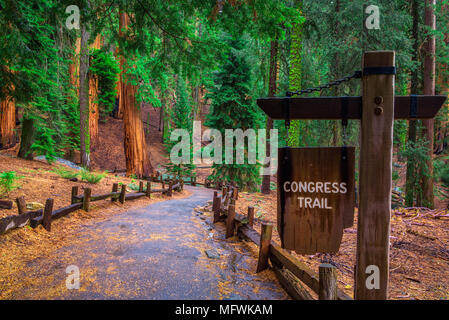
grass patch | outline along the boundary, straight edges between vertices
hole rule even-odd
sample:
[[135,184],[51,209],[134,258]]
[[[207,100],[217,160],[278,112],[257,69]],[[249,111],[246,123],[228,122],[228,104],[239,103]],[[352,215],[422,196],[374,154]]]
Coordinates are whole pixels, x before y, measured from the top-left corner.
[[79,174],[77,171],[67,169],[63,167],[58,167],[52,170],[52,171],[57,174],[61,177],[66,179],[70,179],[77,178]]
[[20,185],[16,182],[19,180],[23,178],[23,176],[18,176],[15,171],[8,171],[4,172],[0,172],[0,197],[2,197],[5,195],[7,196],[10,192],[20,187]]
[[82,169],[80,172],[81,180],[92,184],[95,184],[101,181],[107,174],[107,172],[106,171],[102,173],[99,174],[88,171],[89,170]]

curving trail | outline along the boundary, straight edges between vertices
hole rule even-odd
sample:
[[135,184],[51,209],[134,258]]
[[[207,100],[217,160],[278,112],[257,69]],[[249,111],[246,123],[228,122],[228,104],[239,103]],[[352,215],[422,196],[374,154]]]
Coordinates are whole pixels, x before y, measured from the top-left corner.
[[[57,251],[56,257],[41,258],[30,263],[27,277],[33,284],[15,293],[13,298],[20,299],[257,299],[288,299],[270,271],[265,271],[258,275],[254,274],[256,258],[246,245],[234,240],[224,240],[223,226],[217,224],[218,231],[210,222],[211,216],[197,214],[193,209],[212,199],[213,192],[209,189],[186,187],[193,193],[189,198],[171,200],[155,203],[143,208],[131,210],[113,216],[109,219],[81,229],[77,243],[65,246]],[[76,265],[80,271],[80,289],[68,290],[65,285],[67,276],[66,269],[68,265]],[[219,259],[209,259],[204,250],[214,250],[220,254]]]

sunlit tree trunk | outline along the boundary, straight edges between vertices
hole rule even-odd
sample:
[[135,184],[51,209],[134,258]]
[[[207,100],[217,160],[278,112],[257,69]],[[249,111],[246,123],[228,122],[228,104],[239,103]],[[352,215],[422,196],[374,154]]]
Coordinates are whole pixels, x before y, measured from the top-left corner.
[[16,110],[15,101],[10,97],[6,96],[5,98],[0,101],[0,148],[9,148],[15,145],[16,141],[14,131],[16,123]]
[[[129,176],[133,174],[139,177],[148,176],[152,173],[152,168],[147,149],[140,109],[136,100],[137,92],[137,80],[126,74],[126,69],[122,69],[127,65],[125,59],[122,55],[121,64],[122,70],[121,95],[121,103],[123,103],[124,140],[124,146],[126,163],[127,175]],[[120,24],[121,28],[127,28],[130,19],[126,13],[120,12]]]
[[80,61],[79,68],[79,93],[80,115],[80,143],[81,165],[86,168],[90,168],[90,143],[89,120],[89,116],[90,112],[89,107],[89,83],[88,72],[89,66],[88,43],[90,35],[86,28],[84,22],[81,27]]
[[[427,161],[428,175],[423,176],[423,195],[424,205],[430,208],[434,208],[433,177],[433,153],[434,131],[434,119],[423,120],[423,136],[428,142],[428,154],[429,160]],[[435,47],[436,45],[435,36],[428,35],[424,44],[424,50],[425,54],[424,59],[424,73],[423,77],[424,81],[424,95],[435,95]],[[435,30],[436,26],[436,19],[434,11],[434,8],[436,0],[426,0],[425,15],[425,23],[431,30]]]
[[[97,100],[98,98],[98,77],[89,74],[89,111],[90,109],[89,116],[89,130],[90,134],[91,144],[94,145],[98,138],[98,130],[99,112],[99,108]],[[100,34],[99,34],[91,45],[91,49],[100,49],[101,47],[102,38]]]

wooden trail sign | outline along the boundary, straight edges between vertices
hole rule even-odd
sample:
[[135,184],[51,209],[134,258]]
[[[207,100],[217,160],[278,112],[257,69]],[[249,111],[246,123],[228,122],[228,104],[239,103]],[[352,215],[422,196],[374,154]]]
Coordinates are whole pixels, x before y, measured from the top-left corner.
[[390,220],[391,212],[391,185],[393,134],[393,123],[395,119],[432,119],[446,100],[446,96],[418,96],[394,97],[395,55],[393,51],[364,52],[362,67],[362,97],[329,97],[307,98],[278,97],[258,99],[257,104],[267,115],[274,119],[361,119],[361,144],[359,174],[359,205],[354,295],[356,299],[384,299],[388,298]]
[[340,246],[344,229],[353,226],[355,197],[354,180],[355,147],[299,148],[279,148],[280,165],[278,169],[278,229],[281,239],[282,247],[296,252],[300,254],[331,253],[337,253]]

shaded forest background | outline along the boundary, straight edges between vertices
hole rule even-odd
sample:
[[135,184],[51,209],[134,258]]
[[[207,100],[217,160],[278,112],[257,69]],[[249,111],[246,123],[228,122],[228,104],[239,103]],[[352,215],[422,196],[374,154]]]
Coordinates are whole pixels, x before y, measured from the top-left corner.
[[[257,97],[284,96],[285,92],[311,87],[349,75],[360,69],[362,52],[369,50],[395,50],[397,55],[396,94],[448,94],[449,0],[372,1],[354,0],[317,1],[307,0],[220,0],[162,1],[148,0],[22,1],[0,0],[0,107],[0,133],[1,149],[14,150],[14,155],[28,160],[43,154],[50,163],[60,156],[92,169],[94,161],[104,170],[104,159],[115,159],[114,151],[104,149],[105,139],[123,147],[123,164],[129,176],[145,177],[154,174],[155,168],[150,159],[162,162],[173,146],[169,133],[178,128],[191,130],[193,120],[204,120],[204,125],[223,131],[228,128],[278,128],[280,133],[280,146],[339,146],[344,143],[359,146],[359,121],[349,121],[345,136],[340,121],[292,121],[288,134],[283,121],[271,121],[254,105]],[[435,207],[435,201],[447,199],[449,193],[448,108],[447,103],[434,120],[396,120],[394,129],[395,153],[393,180],[398,182],[395,192],[405,199],[401,205]],[[270,177],[259,177],[257,165],[213,165],[211,179],[237,182],[242,189],[270,193]],[[360,81],[353,80],[312,95],[335,96],[360,95]],[[380,30],[367,30],[364,26],[366,5],[377,5],[380,9]],[[79,29],[67,29],[67,6],[76,5],[80,10]],[[167,159],[168,169],[174,175],[191,175],[199,171],[192,165],[173,165]],[[105,127],[111,137],[100,134]],[[154,136],[156,128],[162,134]]]

